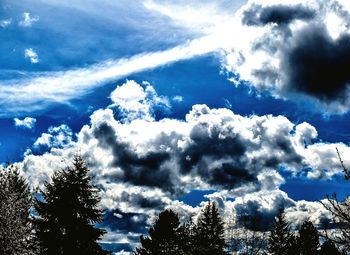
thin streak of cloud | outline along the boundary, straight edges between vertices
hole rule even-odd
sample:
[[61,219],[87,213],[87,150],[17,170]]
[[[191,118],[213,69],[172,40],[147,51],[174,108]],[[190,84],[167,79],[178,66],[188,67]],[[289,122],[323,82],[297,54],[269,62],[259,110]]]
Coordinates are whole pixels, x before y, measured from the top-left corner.
[[176,47],[163,51],[141,54],[128,58],[107,61],[89,67],[66,71],[56,72],[44,72],[39,75],[36,73],[25,73],[28,78],[5,81],[7,83],[0,84],[0,116],[36,111],[45,109],[49,104],[54,102],[63,103],[69,103],[70,100],[77,98],[86,94],[92,90],[110,81],[138,72],[151,69],[178,61],[215,52],[221,49],[210,36],[197,39]]

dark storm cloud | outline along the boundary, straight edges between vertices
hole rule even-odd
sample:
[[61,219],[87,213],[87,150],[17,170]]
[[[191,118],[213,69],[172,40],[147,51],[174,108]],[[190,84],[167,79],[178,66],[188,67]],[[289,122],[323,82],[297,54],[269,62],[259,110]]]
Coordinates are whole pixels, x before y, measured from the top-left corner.
[[169,159],[169,154],[164,152],[150,152],[143,156],[139,155],[130,149],[130,147],[127,143],[123,143],[119,141],[114,129],[105,122],[94,130],[94,135],[98,140],[101,146],[112,150],[114,160],[113,165],[120,167],[123,171],[123,180],[136,185],[144,186],[159,187],[165,190],[171,190],[174,186],[173,182],[177,179],[171,174],[171,170],[163,167],[162,163]]
[[250,174],[248,169],[240,168],[232,164],[229,164],[225,163],[227,164],[222,164],[221,167],[216,168],[209,172],[209,170],[206,174],[211,175],[209,179],[209,183],[214,184],[219,184],[224,187],[228,188],[232,188],[232,185],[236,185],[238,183],[242,184],[245,183],[253,182],[257,182],[257,179],[255,175],[251,173]]
[[139,207],[145,209],[159,209],[164,208],[165,204],[161,199],[160,197],[144,197],[143,194],[139,193],[131,193],[131,194],[125,191],[121,193],[121,199],[122,201],[126,201],[131,204],[137,207]]
[[336,101],[344,104],[348,97],[347,89],[349,89],[350,75],[349,69],[350,65],[350,36],[347,34],[342,34],[337,40],[333,40],[329,35],[325,28],[321,26],[309,26],[298,34],[294,46],[284,52],[284,56],[282,60],[282,70],[286,73],[287,77],[286,83],[288,90],[303,93],[325,102]]
[[313,19],[315,15],[314,11],[299,4],[294,6],[282,5],[276,5],[264,7],[260,5],[252,5],[250,9],[246,10],[243,14],[242,23],[246,25],[252,26],[253,25],[257,26],[261,26],[265,25],[269,23],[275,23],[279,25],[289,24],[291,22],[295,20],[308,20]]
[[294,202],[291,200],[281,195],[275,195],[272,200],[273,206],[265,206],[263,200],[267,198],[261,197],[257,197],[254,199],[249,200],[244,203],[237,203],[235,206],[236,216],[236,220],[239,226],[246,227],[252,230],[261,230],[265,231],[269,230],[273,223],[276,216],[285,208],[294,206]]
[[248,201],[247,203],[236,206],[236,218],[238,226],[247,228],[251,230],[268,230],[272,226],[275,217],[278,213],[278,208],[273,208],[273,210],[267,210],[266,208],[262,208],[258,201]]
[[[249,181],[256,181],[256,177],[245,168],[245,163],[241,162],[244,154],[247,149],[245,144],[241,140],[239,135],[235,136],[229,136],[224,139],[219,138],[223,131],[220,127],[216,126],[211,128],[210,129],[206,123],[201,123],[194,126],[191,131],[190,134],[191,143],[187,146],[185,150],[181,152],[179,156],[180,160],[180,169],[185,173],[195,172],[207,182],[214,185],[233,187],[238,186]],[[214,168],[210,168],[208,162],[214,162],[224,158],[229,158],[231,163],[224,163],[220,164]]]

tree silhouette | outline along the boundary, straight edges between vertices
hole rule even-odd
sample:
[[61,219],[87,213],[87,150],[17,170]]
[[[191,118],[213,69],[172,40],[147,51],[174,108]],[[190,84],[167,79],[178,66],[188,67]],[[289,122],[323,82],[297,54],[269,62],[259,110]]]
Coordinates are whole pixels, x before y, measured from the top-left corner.
[[341,253],[337,248],[334,243],[330,240],[328,240],[324,242],[321,247],[319,255],[341,255]]
[[16,167],[9,165],[5,168],[0,167],[0,254],[13,255],[20,255],[25,254],[27,255],[38,254],[38,248],[34,234],[34,230],[30,215],[30,209],[33,203],[29,188],[23,177],[19,173]]
[[210,201],[205,207],[200,216],[194,230],[194,249],[193,254],[204,255],[210,255],[214,254],[218,255],[222,254],[226,254],[224,250],[226,244],[224,237],[224,223],[219,213],[216,203]]
[[299,231],[299,237],[297,241],[300,252],[301,255],[312,255],[317,254],[317,250],[319,246],[319,235],[317,230],[314,226],[311,221],[305,221],[302,225]]
[[292,250],[294,241],[294,236],[290,233],[289,229],[289,225],[285,218],[284,212],[282,210],[278,215],[276,219],[273,227],[271,231],[270,230],[270,234],[268,242],[268,249],[270,253],[270,254],[277,255],[285,255],[292,254]]
[[42,254],[82,254],[86,255],[91,254],[109,254],[103,250],[97,242],[106,231],[94,227],[95,224],[101,222],[103,214],[101,209],[97,208],[100,200],[97,189],[91,183],[92,177],[88,175],[89,171],[80,155],[73,158],[73,166],[55,173],[52,178],[53,181],[45,183],[45,191],[42,193],[43,201],[36,199],[35,208],[38,214],[36,219],[36,223],[38,230],[38,236],[41,242]]
[[174,212],[169,209],[160,213],[156,221],[153,226],[149,230],[149,237],[141,236],[140,239],[141,243],[141,247],[136,248],[136,255],[178,255],[185,254],[182,244],[181,239],[181,232],[180,223],[178,215]]

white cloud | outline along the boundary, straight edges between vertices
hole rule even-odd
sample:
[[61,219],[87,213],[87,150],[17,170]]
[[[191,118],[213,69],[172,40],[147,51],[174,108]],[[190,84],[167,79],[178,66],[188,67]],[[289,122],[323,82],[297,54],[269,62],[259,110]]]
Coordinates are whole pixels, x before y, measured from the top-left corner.
[[9,26],[10,24],[11,26],[12,20],[13,19],[2,19],[4,20],[0,20],[0,26],[1,28],[5,28]]
[[35,22],[39,21],[39,17],[35,16],[30,16],[32,15],[28,12],[24,12],[26,13],[23,13],[22,19],[18,24],[19,26],[26,27],[31,27]]
[[179,95],[177,95],[175,96],[171,99],[175,102],[179,103],[183,101],[183,97]]
[[141,71],[154,68],[180,60],[187,59],[217,51],[217,45],[213,45],[210,38],[204,37],[165,51],[141,54],[128,59],[120,59],[101,63],[85,68],[60,72],[50,72],[42,73],[39,77],[37,73],[26,73],[26,78],[21,80],[3,81],[1,85],[0,96],[0,108],[3,115],[15,112],[30,112],[43,109],[50,103],[58,102],[67,104],[69,100],[79,97],[109,81],[129,75]]
[[31,48],[28,48],[27,50],[26,48],[24,52],[25,58],[29,58],[30,62],[34,64],[38,63],[39,62],[39,58],[37,53]]
[[[184,120],[166,118],[158,120],[152,119],[144,110],[152,111],[148,101],[144,100],[147,90],[133,81],[129,81],[117,88],[111,98],[114,102],[123,105],[124,109],[140,109],[139,103],[145,103],[146,107],[138,117],[122,123],[114,117],[113,108],[101,109],[92,113],[90,124],[83,126],[75,141],[72,137],[72,131],[65,125],[49,129],[47,133],[41,135],[34,144],[33,148],[47,147],[50,151],[41,156],[26,155],[24,161],[20,163],[31,183],[36,184],[42,183],[56,170],[73,155],[78,151],[87,161],[97,182],[103,187],[103,206],[112,209],[117,206],[127,212],[142,212],[145,207],[159,208],[171,204],[171,200],[194,189],[220,189],[226,191],[226,196],[235,197],[256,192],[276,190],[285,181],[278,171],[281,167],[296,176],[304,174],[307,167],[307,178],[328,179],[342,172],[336,153],[336,147],[344,154],[350,154],[350,147],[342,143],[313,142],[318,138],[316,129],[308,123],[294,124],[285,117],[268,115],[260,116],[253,115],[245,117],[234,113],[228,109],[211,109],[205,105],[194,105]],[[136,96],[130,96],[130,90],[136,92]],[[350,161],[344,159],[346,165],[350,165]]]
[[[347,68],[348,63],[341,65],[346,60],[342,60],[330,65],[331,59],[340,59],[350,50],[340,41],[346,41],[350,33],[350,11],[349,4],[342,0],[326,2],[322,0],[289,1],[270,0],[266,1],[252,0],[246,1],[236,13],[234,7],[227,4],[223,5],[219,3],[198,5],[195,1],[186,2],[185,8],[180,4],[150,0],[145,3],[146,7],[172,19],[174,23],[194,32],[211,37],[212,43],[217,45],[222,51],[222,68],[233,76],[229,79],[236,85],[240,85],[242,81],[246,81],[259,92],[268,91],[273,97],[288,99],[301,104],[307,102],[317,106],[312,109],[332,114],[341,114],[348,111],[350,105],[348,85],[350,81],[350,76],[345,77],[345,82],[340,79],[342,70]],[[296,57],[298,49],[302,52],[309,52],[303,57],[308,58],[299,63]],[[314,53],[309,49],[318,47],[324,47]],[[323,69],[332,69],[332,72],[322,72]],[[317,78],[320,73],[324,73],[322,78]],[[294,68],[305,65],[303,69]],[[317,63],[308,65],[308,61]],[[328,52],[320,56],[320,52]],[[314,71],[315,76],[310,77]]]
[[67,125],[63,124],[62,125],[55,127],[49,127],[48,129],[48,133],[43,133],[34,143],[32,148],[39,149],[43,147],[51,149],[52,148],[61,148],[71,144],[73,139],[72,140],[73,132]]
[[135,119],[141,119],[154,120],[154,112],[158,109],[162,110],[166,112],[171,108],[169,100],[165,97],[161,96],[158,96],[152,85],[147,82],[143,82],[142,86],[134,81],[130,80],[118,87],[111,93],[111,99],[113,103],[111,107],[115,106],[119,108],[124,121],[131,121]]
[[27,117],[23,119],[14,118],[14,123],[16,127],[19,127],[28,129],[32,129],[34,128],[37,121],[35,118],[29,117]]
[[[175,200],[194,189],[221,190],[205,197],[217,202],[225,218],[240,220],[240,215],[251,214],[259,218],[261,223],[266,225],[273,220],[280,207],[286,207],[286,218],[297,228],[304,220],[309,219],[319,226],[323,223],[329,221],[330,215],[319,202],[295,201],[279,188],[285,181],[278,171],[282,166],[296,176],[303,172],[305,167],[310,167],[308,178],[330,178],[337,174],[343,174],[335,150],[336,145],[341,153],[350,154],[350,147],[344,144],[335,144],[320,142],[314,142],[317,137],[317,130],[308,123],[294,124],[283,116],[241,116],[228,109],[211,109],[204,105],[194,105],[184,120],[166,118],[158,120],[148,118],[145,112],[133,120],[122,122],[115,118],[113,108],[99,109],[92,114],[90,123],[82,127],[75,141],[71,130],[66,126],[52,127],[38,138],[33,147],[47,146],[50,150],[42,155],[27,154],[22,162],[17,163],[32,187],[41,187],[55,171],[69,166],[72,157],[78,152],[83,156],[92,172],[96,183],[101,189],[101,207],[113,212],[117,220],[128,220],[127,214],[132,214],[133,224],[151,224],[158,212],[166,208],[173,208],[185,220],[190,214],[195,220],[201,210],[200,206],[194,207]],[[127,110],[140,108],[139,103],[149,104],[144,100],[149,84],[145,83],[146,88],[133,81],[128,81],[116,89],[111,97],[114,104],[122,105]],[[116,242],[127,240],[130,235],[139,235],[139,231],[126,233],[117,231],[106,236],[104,242]],[[350,161],[346,159],[345,164],[350,166]],[[135,245],[131,239],[131,245]]]

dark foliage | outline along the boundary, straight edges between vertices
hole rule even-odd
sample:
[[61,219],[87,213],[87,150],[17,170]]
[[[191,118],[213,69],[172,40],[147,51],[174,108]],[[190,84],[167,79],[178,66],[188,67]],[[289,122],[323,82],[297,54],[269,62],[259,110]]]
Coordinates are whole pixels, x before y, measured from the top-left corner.
[[285,255],[292,254],[292,250],[294,249],[293,244],[295,243],[294,236],[290,233],[289,229],[289,225],[286,220],[283,212],[281,211],[279,214],[271,231],[270,234],[268,242],[269,243],[268,248],[270,254],[275,255]]
[[305,221],[302,225],[299,231],[299,237],[297,240],[298,247],[300,252],[299,254],[302,255],[316,255],[319,245],[319,235],[317,230],[314,226],[311,221]]
[[194,244],[192,254],[204,255],[208,255],[217,254],[215,255],[225,254],[224,249],[226,245],[224,237],[224,223],[220,215],[217,207],[214,202],[209,202],[205,207],[200,216],[197,223],[194,228]]
[[321,247],[319,255],[341,255],[341,253],[337,248],[334,243],[330,240],[328,240],[324,242]]
[[102,218],[102,211],[97,207],[100,200],[97,189],[91,184],[92,178],[88,174],[89,170],[80,156],[75,156],[73,160],[73,166],[55,173],[52,178],[52,182],[45,184],[46,189],[42,194],[44,201],[36,200],[35,206],[38,216],[35,221],[38,229],[38,236],[41,242],[42,254],[68,254],[85,254],[83,255],[108,254],[99,245],[97,242],[106,231],[94,227],[95,224],[101,222]]
[[136,248],[136,255],[178,255],[185,254],[182,236],[181,237],[182,228],[180,228],[180,223],[178,215],[171,210],[166,210],[160,213],[153,227],[149,228],[149,237],[141,236],[140,239],[141,243],[141,247]]
[[15,167],[8,165],[6,169],[0,169],[0,254],[13,255],[20,255],[25,254],[27,255],[38,254],[38,248],[30,215],[30,209],[32,205],[32,199],[30,191],[27,184],[22,176],[20,175]]

